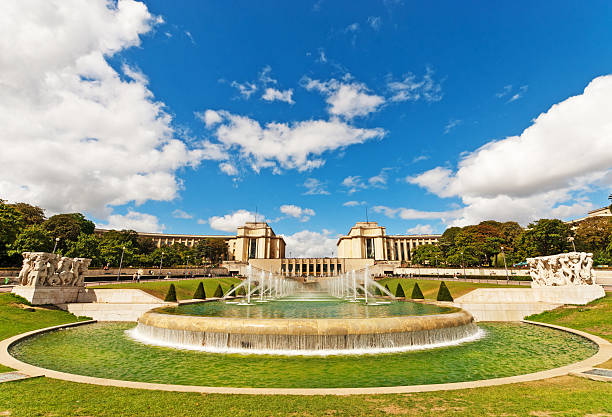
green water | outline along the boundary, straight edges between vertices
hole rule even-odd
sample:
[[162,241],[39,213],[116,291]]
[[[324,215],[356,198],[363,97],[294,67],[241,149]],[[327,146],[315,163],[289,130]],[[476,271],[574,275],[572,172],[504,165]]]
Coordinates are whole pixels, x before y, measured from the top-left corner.
[[308,294],[301,297],[289,297],[282,299],[258,304],[256,296],[251,299],[253,305],[246,305],[228,304],[224,302],[207,302],[192,304],[184,304],[177,307],[164,307],[154,311],[170,314],[239,318],[269,318],[278,319],[301,318],[313,319],[328,318],[371,318],[395,316],[407,316],[439,314],[453,312],[457,309],[429,304],[410,302],[393,302],[389,304],[373,305],[366,305],[362,302],[353,303],[348,301],[341,301],[336,298],[322,297],[317,294]]
[[50,369],[91,376],[146,382],[209,386],[258,387],[357,387],[447,383],[509,376],[534,372],[561,366],[587,358],[596,352],[596,346],[585,338],[552,329],[520,323],[487,323],[478,325],[487,332],[482,339],[457,346],[396,354],[353,356],[303,357],[213,354],[144,345],[132,340],[125,331],[134,327],[134,323],[97,323],[43,334],[19,343],[11,349],[11,353],[22,361]]

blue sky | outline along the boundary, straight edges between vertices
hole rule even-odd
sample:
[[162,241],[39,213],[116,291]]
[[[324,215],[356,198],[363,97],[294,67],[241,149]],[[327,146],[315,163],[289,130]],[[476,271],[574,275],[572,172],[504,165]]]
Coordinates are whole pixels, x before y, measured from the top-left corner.
[[[21,142],[48,155],[64,144],[65,166],[73,166],[73,177],[53,166],[36,174],[23,172],[16,142],[5,143],[13,154],[5,181],[0,181],[0,196],[42,204],[52,212],[82,210],[102,225],[172,233],[229,234],[234,225],[258,212],[302,254],[319,239],[322,253],[329,251],[335,236],[366,216],[386,226],[388,233],[440,233],[450,225],[463,225],[487,219],[529,221],[542,217],[574,218],[605,204],[611,185],[612,139],[609,119],[612,97],[612,14],[609,2],[457,2],[355,1],[247,2],[161,1],[106,3],[102,0],[85,6],[67,1],[56,9],[41,6],[35,21],[43,38],[56,30],[76,34],[70,39],[51,37],[58,46],[36,52],[36,42],[28,43],[7,28],[6,36],[16,42],[0,51],[19,64],[5,75],[16,92],[28,88],[22,71],[39,80],[36,98],[19,98],[20,119],[35,120],[48,135],[44,140],[18,125],[4,133],[24,135]],[[15,2],[6,6],[16,25],[32,18]],[[40,110],[47,98],[62,102],[61,110]],[[8,100],[0,106],[16,106]]]

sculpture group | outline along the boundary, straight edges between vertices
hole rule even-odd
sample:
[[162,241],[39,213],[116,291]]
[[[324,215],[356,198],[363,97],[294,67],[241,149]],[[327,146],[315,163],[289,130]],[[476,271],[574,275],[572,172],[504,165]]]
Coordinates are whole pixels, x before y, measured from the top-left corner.
[[71,258],[51,253],[41,252],[23,252],[24,259],[22,268],[19,275],[19,284],[23,286],[46,287],[73,287],[84,286],[84,276],[92,259],[82,258]]
[[532,286],[566,286],[589,285],[595,284],[595,275],[592,269],[593,263],[592,253],[578,252],[571,252],[556,255],[530,258],[527,259],[532,280]]

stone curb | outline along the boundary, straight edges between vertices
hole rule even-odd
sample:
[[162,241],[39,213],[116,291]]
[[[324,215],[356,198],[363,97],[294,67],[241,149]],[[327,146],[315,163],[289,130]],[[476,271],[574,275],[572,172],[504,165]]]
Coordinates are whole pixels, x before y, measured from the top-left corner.
[[0,341],[0,364],[10,367],[31,376],[41,376],[73,382],[97,385],[139,389],[216,394],[280,395],[353,395],[376,394],[393,394],[453,390],[495,386],[514,383],[528,382],[584,372],[612,358],[612,344],[600,337],[584,332],[559,326],[523,320],[524,323],[553,328],[581,336],[597,344],[599,349],[595,355],[582,361],[561,367],[529,374],[483,380],[439,384],[382,387],[346,388],[251,388],[195,386],[138,382],[102,378],[66,373],[42,368],[19,361],[8,353],[8,349],[15,343],[34,335],[52,330],[93,323],[96,321],[92,320],[45,328],[25,333]]

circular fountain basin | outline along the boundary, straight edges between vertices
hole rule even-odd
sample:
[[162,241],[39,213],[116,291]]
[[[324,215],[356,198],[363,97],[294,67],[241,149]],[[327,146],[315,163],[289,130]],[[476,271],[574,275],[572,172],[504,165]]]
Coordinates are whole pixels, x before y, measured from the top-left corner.
[[219,301],[152,310],[142,315],[131,336],[147,343],[213,352],[234,353],[291,354],[307,355],[396,352],[455,344],[476,338],[480,332],[471,314],[463,310],[431,303],[395,302],[386,305],[372,306],[336,300],[305,301],[281,300],[254,306],[228,305]]

